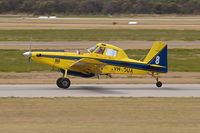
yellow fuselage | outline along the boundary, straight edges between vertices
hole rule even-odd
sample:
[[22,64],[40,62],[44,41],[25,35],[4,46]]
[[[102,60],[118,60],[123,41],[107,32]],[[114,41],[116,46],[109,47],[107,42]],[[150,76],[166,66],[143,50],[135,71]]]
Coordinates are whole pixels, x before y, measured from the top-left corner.
[[[78,59],[87,58],[96,59],[109,60],[113,60],[113,58],[111,57],[107,57],[103,55],[99,55],[94,53],[86,53],[80,54],[64,52],[32,52],[32,56],[31,58],[33,61],[45,64],[65,70],[70,70],[74,71],[73,68],[70,68],[72,65],[78,61]],[[135,69],[127,67],[121,67],[113,65],[107,65],[101,69],[102,74],[106,74],[110,73],[117,74],[146,74],[150,71]],[[140,61],[134,60],[127,58],[123,58],[125,59],[120,59],[120,61],[134,62],[137,63],[145,63]],[[43,57],[37,56],[41,54],[41,55],[50,56],[48,57]],[[65,59],[65,57],[71,57],[71,59]],[[114,60],[119,61],[119,59],[118,58],[114,58]],[[92,62],[90,63],[94,63],[96,62]],[[77,71],[76,69],[75,71]]]

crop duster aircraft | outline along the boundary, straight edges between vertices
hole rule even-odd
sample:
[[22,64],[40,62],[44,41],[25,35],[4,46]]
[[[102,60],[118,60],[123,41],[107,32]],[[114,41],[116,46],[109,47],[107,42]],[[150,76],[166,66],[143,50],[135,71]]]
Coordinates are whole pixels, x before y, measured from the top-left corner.
[[142,61],[138,60],[130,59],[123,50],[115,46],[109,44],[101,43],[97,44],[94,46],[88,49],[86,53],[80,53],[80,51],[76,52],[70,52],[50,50],[34,51],[29,51],[22,54],[27,57],[29,58],[27,59],[37,62],[49,65],[58,68],[62,74],[62,77],[58,78],[56,83],[59,88],[65,88],[63,89],[69,88],[71,83],[68,77],[70,75],[88,78],[105,74],[105,75],[118,74],[143,74],[152,75],[156,80],[156,86],[161,88],[162,84],[158,77],[158,73],[168,73],[167,56],[167,44],[163,42],[155,42],[149,52],[146,56]]

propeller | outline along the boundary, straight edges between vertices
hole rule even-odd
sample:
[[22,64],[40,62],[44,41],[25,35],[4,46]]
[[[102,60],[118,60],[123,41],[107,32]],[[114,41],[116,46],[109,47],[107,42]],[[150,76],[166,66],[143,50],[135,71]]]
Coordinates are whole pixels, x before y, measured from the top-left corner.
[[31,52],[32,48],[31,42],[32,38],[31,36],[29,47],[29,53],[28,60],[28,64],[30,64],[31,60],[31,54],[32,56]]
[[27,57],[28,59],[28,64],[30,64],[31,60],[32,52],[31,54],[32,48],[31,43],[32,37],[30,38],[29,51],[23,53],[23,55]]

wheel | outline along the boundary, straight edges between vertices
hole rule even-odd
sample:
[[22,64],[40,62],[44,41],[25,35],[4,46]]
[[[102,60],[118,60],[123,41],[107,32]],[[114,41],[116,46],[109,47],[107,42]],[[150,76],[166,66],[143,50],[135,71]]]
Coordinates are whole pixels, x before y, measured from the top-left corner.
[[157,87],[162,87],[162,82],[158,81],[156,84]]
[[70,87],[71,81],[67,78],[59,78],[57,81],[57,86],[60,88],[66,89]]

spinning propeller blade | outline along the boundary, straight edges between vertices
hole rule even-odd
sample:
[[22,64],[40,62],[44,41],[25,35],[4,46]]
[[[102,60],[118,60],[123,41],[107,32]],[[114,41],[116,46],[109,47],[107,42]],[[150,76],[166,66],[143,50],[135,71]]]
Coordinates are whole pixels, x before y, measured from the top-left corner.
[[30,64],[31,60],[31,55],[32,55],[31,51],[32,51],[31,43],[32,37],[30,38],[29,51],[27,52],[25,52],[22,54],[28,58],[28,64]]

